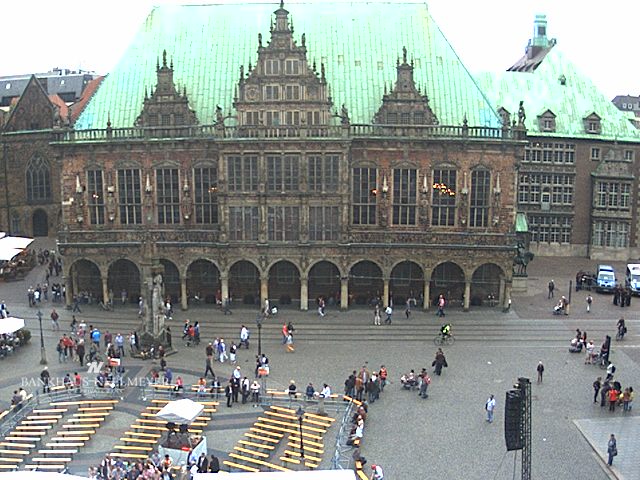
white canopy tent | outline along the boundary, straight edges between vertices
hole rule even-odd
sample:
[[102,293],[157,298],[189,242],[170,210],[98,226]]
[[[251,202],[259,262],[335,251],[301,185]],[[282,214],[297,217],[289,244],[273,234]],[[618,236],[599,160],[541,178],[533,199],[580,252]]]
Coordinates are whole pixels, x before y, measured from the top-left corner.
[[11,260],[18,255],[23,252],[23,249],[9,248],[0,248],[0,261],[7,261]]
[[28,247],[32,243],[34,239],[25,237],[17,237],[5,236],[0,239],[0,250],[9,248],[16,249],[24,249]]
[[0,334],[6,334],[13,333],[20,329],[25,327],[25,323],[24,319],[13,317],[8,317],[0,320]]
[[35,471],[17,471],[13,472],[0,473],[0,480],[71,480],[86,480],[86,477],[53,472]]
[[176,424],[189,424],[194,421],[197,416],[203,411],[204,407],[202,404],[193,401],[189,399],[183,399],[167,403],[156,415],[157,417]]
[[209,480],[231,478],[235,480],[356,480],[355,472],[352,470],[314,470],[312,471],[273,472],[241,473],[232,473],[230,478],[228,473],[196,473],[193,480]]

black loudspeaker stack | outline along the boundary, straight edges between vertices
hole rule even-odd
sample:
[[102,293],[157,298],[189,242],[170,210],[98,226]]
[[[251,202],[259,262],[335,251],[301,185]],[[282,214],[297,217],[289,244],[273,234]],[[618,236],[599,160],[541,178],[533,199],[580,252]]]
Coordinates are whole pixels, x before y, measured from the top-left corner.
[[505,421],[504,425],[505,429],[505,439],[507,451],[520,450],[523,448],[523,438],[522,425],[523,407],[522,403],[523,401],[520,390],[511,390],[506,392],[505,411]]

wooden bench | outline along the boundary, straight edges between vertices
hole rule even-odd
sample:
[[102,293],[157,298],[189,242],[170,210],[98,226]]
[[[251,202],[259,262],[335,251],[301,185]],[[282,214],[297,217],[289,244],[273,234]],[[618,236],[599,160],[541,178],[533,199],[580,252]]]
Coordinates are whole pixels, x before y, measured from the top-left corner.
[[161,427],[148,425],[140,424],[135,424],[130,426],[131,428],[144,430],[155,431],[165,432],[167,431],[165,427]]
[[287,472],[291,471],[291,470],[272,463],[238,454],[232,452],[228,454],[230,457],[245,461],[245,462],[254,464],[274,470],[279,471]]
[[50,425],[28,426],[30,425],[19,425],[15,427],[16,430],[31,431],[44,431],[46,434],[46,430],[48,430],[52,428],[52,426]]
[[30,450],[14,450],[4,449],[0,449],[0,454],[18,455],[25,456],[23,455],[28,455],[30,454]]
[[330,424],[336,421],[333,417],[319,415],[313,413],[305,412],[304,416],[317,421],[326,422]]
[[60,455],[72,455],[78,453],[78,449],[49,449],[47,450],[38,450],[38,454],[41,455],[57,454]]
[[74,417],[67,419],[68,424],[69,423],[89,423],[102,422],[106,419],[103,417],[98,417],[80,418]]
[[[317,442],[312,441],[305,438],[303,441],[305,448],[309,445],[316,448],[321,449],[324,447],[323,443]],[[289,435],[289,440],[291,443],[295,443],[300,444],[300,437],[297,435]]]
[[63,407],[68,406],[79,406],[82,408],[86,405],[90,406],[93,405],[99,405],[112,406],[120,402],[117,400],[95,400],[88,399],[90,400],[69,401],[65,401],[55,402],[50,403],[51,406],[59,406]]
[[25,465],[25,469],[34,470],[62,470],[66,468],[66,464],[56,464],[52,465],[40,464],[28,464],[30,465]]
[[145,460],[149,458],[149,454],[144,454],[129,452],[113,452],[108,454],[109,457],[122,458],[129,458],[140,459]]
[[279,443],[281,439],[281,437],[277,438],[266,436],[259,435],[251,432],[246,432],[245,431],[244,436],[267,443]]
[[104,411],[102,412],[82,413],[75,413],[72,418],[84,418],[101,417],[105,417],[109,415],[111,413],[108,411]]
[[[296,422],[287,422],[267,417],[259,417],[258,420],[262,422],[266,422],[285,427],[290,428],[300,428],[300,425]],[[303,423],[301,429],[323,434],[326,433],[326,429],[319,428],[310,426]]]
[[241,470],[253,473],[254,473],[261,471],[257,468],[252,467],[245,465],[240,464],[226,460],[225,461],[224,459],[223,464],[229,467],[234,469]]
[[83,423],[81,424],[66,424],[62,426],[63,429],[67,429],[86,428],[99,428],[101,424],[97,423]]
[[147,446],[135,446],[121,445],[117,445],[113,447],[116,449],[127,451],[153,451],[153,447]]
[[51,425],[55,424],[59,421],[57,420],[47,419],[45,419],[41,420],[23,420],[20,425]]
[[156,444],[158,439],[152,440],[127,437],[122,437],[121,436],[120,441],[135,443],[150,444]]
[[288,457],[284,456],[282,456],[281,455],[280,460],[285,463],[290,463],[298,465],[302,462],[299,459],[295,458]]
[[234,446],[234,450],[236,450],[242,452],[246,454],[253,455],[260,458],[269,458],[269,455],[265,453],[245,448],[244,447]]
[[[139,423],[151,424],[162,425],[166,425],[168,421],[164,420],[158,420],[142,418],[139,418],[135,421]],[[194,421],[189,425],[191,426],[202,427],[206,427],[208,423]]]
[[[303,442],[304,450],[307,451],[307,450],[316,454],[320,454],[320,455],[324,454],[324,450],[323,448],[319,448],[308,445],[307,442]],[[295,448],[300,449],[300,443],[299,441],[297,442],[290,442],[286,445],[291,448]]]
[[[268,417],[276,417],[276,419],[283,419],[290,420],[289,424],[290,423],[299,425],[298,417],[291,415],[267,410],[265,413]],[[331,425],[307,418],[303,416],[303,429],[307,424],[314,425],[317,430],[325,434],[327,430]]]
[[[284,453],[287,456],[289,456],[297,458],[302,458],[302,454],[299,452],[294,451],[290,450],[285,450]],[[322,459],[314,456],[307,455],[305,454],[304,458],[305,460],[309,460],[313,462],[320,463]]]
[[[208,406],[215,407],[219,406],[219,402],[217,401],[203,401],[197,400],[196,403],[198,403],[204,406]],[[152,399],[151,402],[153,403],[165,405],[170,402],[168,401],[170,400],[162,399]]]
[[241,439],[237,442],[242,445],[249,446],[261,449],[271,450],[275,450],[275,446],[264,443],[258,443]]
[[365,474],[363,470],[356,470],[356,474],[360,480],[369,480],[369,477]]
[[[274,430],[280,433],[299,434],[299,429],[292,427],[288,428],[284,426],[270,424],[268,423],[256,423],[255,425],[260,428],[262,428]],[[302,436],[316,440],[322,440],[321,436],[302,431]]]
[[[46,446],[50,448],[59,447],[83,447],[85,444],[85,442],[73,442],[62,441],[58,442],[52,442],[46,443]],[[85,438],[89,441],[89,437],[82,437],[80,438]],[[55,437],[51,440],[54,440],[59,437]],[[66,438],[62,438],[61,440],[67,440]]]
[[153,438],[157,439],[161,437],[161,434],[157,433],[148,433],[140,432],[126,431],[125,434],[126,435],[137,437],[142,437]]
[[27,416],[27,420],[58,420],[62,418],[62,415],[29,415],[31,416]]
[[76,438],[79,436],[93,435],[97,432],[93,429],[89,429],[87,430],[65,431],[63,431],[57,432],[57,436],[62,437],[72,437]]
[[[107,414],[107,412],[111,412],[112,411],[114,407],[112,406],[100,406],[98,407],[83,407],[77,408],[78,412],[97,412]],[[76,416],[78,415],[77,413]]]
[[278,438],[278,441],[284,437],[284,433],[277,431],[276,431],[265,429],[260,428],[255,426],[257,424],[254,424],[254,427],[250,427],[250,432],[254,432],[260,434]]
[[0,464],[0,470],[9,470],[9,471],[18,469],[18,465],[15,463],[11,463],[13,464]]
[[72,457],[35,457],[31,459],[31,461],[37,463],[67,463],[72,461]]
[[22,460],[24,459],[20,458],[1,457],[0,456],[0,461],[4,462],[15,463],[20,463],[24,461]]
[[0,446],[5,447],[29,448],[35,448],[36,444],[27,443],[7,442],[0,442]]
[[37,414],[61,414],[65,413],[69,410],[65,408],[54,408],[52,409],[36,409],[32,410],[32,413]]

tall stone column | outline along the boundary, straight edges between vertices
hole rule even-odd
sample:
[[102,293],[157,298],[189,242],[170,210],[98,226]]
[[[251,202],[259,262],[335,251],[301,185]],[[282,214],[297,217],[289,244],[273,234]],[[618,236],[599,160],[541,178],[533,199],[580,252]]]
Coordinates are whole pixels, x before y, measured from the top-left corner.
[[470,280],[466,280],[465,282],[464,299],[463,308],[464,312],[469,311],[470,304],[471,282]]
[[300,276],[300,311],[308,311],[308,276]]
[[[78,276],[77,271],[74,270],[71,274],[72,286],[72,293],[71,297],[73,298],[73,295],[78,295],[78,294],[80,290],[78,284]],[[69,293],[68,291],[67,294]]]
[[62,283],[66,286],[64,302],[65,301],[66,308],[70,308],[72,305],[73,290],[72,285],[69,284],[68,279],[69,281],[69,276],[63,276],[62,279]]
[[506,284],[504,276],[501,276],[500,279],[499,289],[498,296],[499,301],[500,301],[504,304],[505,299],[506,295],[505,294],[505,288]]
[[268,289],[268,283],[269,277],[265,274],[266,275],[261,275],[260,280],[260,294],[261,308],[264,309],[264,306],[269,294]]
[[424,282],[423,299],[423,309],[427,311],[430,307],[431,302],[430,301],[430,280],[429,278],[425,278]]
[[109,300],[108,283],[108,278],[107,276],[103,276],[101,277],[102,289],[103,303],[104,305],[108,305]]
[[229,277],[228,273],[221,273],[220,276],[220,282],[221,288],[220,286],[222,300],[224,303],[225,299],[229,299]]
[[340,294],[341,299],[340,306],[341,310],[347,310],[349,306],[349,296],[348,281],[348,277],[342,277],[341,280],[341,296]]
[[186,275],[181,278],[181,308],[184,312],[184,310],[188,310],[188,301],[187,284],[187,280]]
[[511,279],[506,279],[504,285],[505,285],[504,290],[504,296],[502,299],[503,309],[506,309],[505,310],[510,307],[510,302],[512,290],[512,283]]
[[384,278],[383,281],[383,307],[386,308],[389,304],[389,282],[390,284],[389,278]]

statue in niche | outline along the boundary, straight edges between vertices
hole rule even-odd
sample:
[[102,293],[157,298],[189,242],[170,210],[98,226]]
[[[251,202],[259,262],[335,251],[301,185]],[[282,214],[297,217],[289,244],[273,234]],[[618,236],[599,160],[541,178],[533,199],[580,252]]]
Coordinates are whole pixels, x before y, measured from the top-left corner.
[[524,106],[524,102],[520,100],[519,104],[518,115],[518,126],[523,128],[526,117]]

